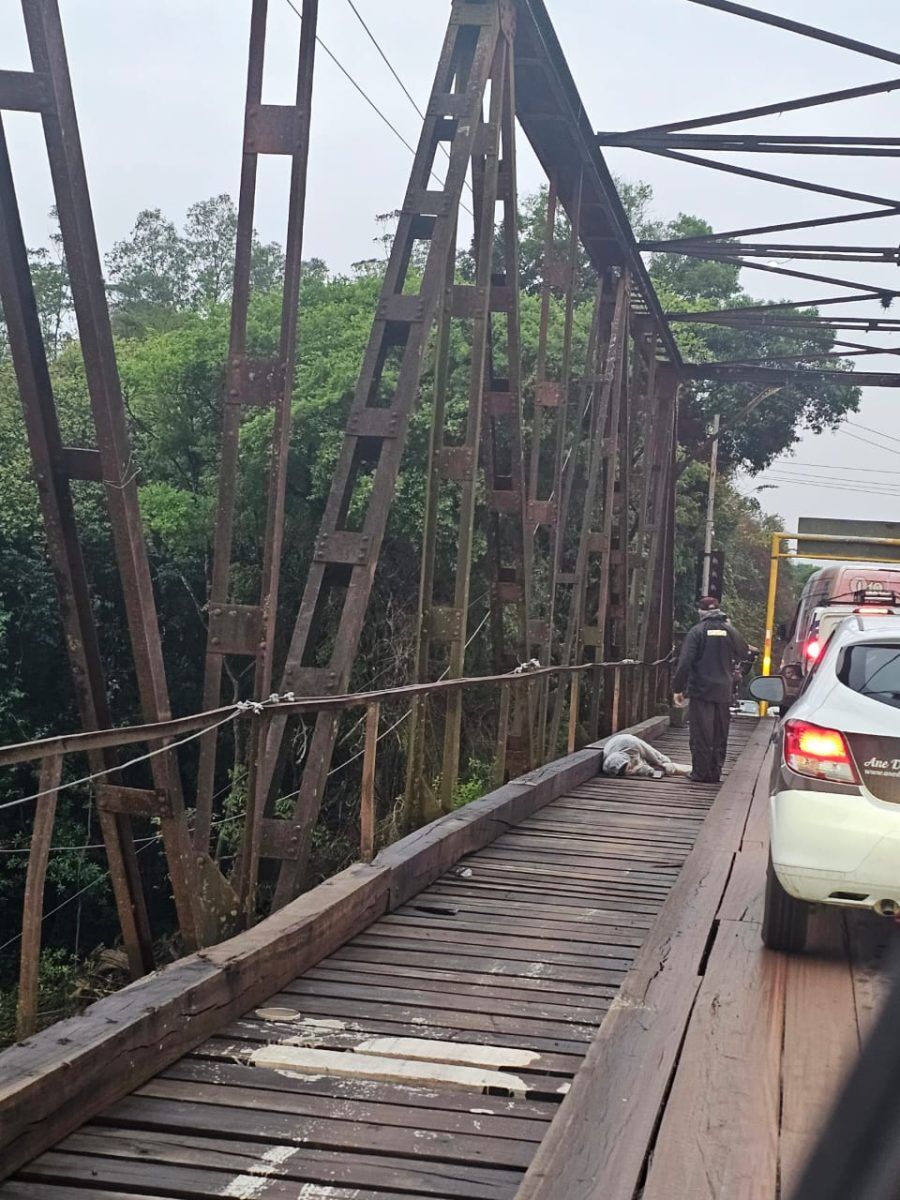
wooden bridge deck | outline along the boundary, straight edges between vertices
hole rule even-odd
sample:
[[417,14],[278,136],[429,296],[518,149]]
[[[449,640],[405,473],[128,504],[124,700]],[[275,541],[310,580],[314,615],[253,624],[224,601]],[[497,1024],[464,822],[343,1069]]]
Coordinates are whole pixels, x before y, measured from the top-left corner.
[[[805,958],[790,964],[760,951],[757,926],[765,837],[759,776],[765,742],[760,729],[707,819],[718,790],[681,781],[588,780],[562,795],[472,855],[124,1098],[107,1107],[0,1187],[0,1200],[55,1200],[237,1197],[246,1200],[399,1200],[403,1198],[632,1198],[653,1152],[644,1200],[777,1196],[782,1029],[792,1030],[796,1049],[785,1057],[784,1156],[788,1175],[811,1134],[797,1101],[808,1068],[820,1093],[828,1092],[856,1042],[866,957],[879,954],[886,922],[845,968]],[[822,1006],[830,1050],[823,1052],[804,1017]],[[675,757],[686,755],[686,732],[670,729],[657,740]],[[753,723],[736,723],[729,766],[750,739]],[[716,1180],[717,1146],[738,1139],[720,1165],[722,1190]],[[655,982],[664,984],[664,1005],[652,999]],[[708,880],[727,882],[713,897]],[[635,1015],[641,1041],[631,1044]]]

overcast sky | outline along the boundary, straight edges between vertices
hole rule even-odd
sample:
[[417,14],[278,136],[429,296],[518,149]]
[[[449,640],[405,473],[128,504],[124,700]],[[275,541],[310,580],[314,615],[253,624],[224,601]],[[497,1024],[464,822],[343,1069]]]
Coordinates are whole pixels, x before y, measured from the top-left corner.
[[[156,206],[178,221],[193,201],[237,189],[250,0],[60,0],[99,236],[104,251],[128,232],[139,209]],[[897,67],[677,0],[546,0],[587,110],[597,129],[626,129],[899,77]],[[329,59],[321,53],[317,65],[305,249],[339,271],[375,253],[376,215],[399,207],[411,156]],[[900,391],[868,388],[854,426],[837,435],[804,438],[791,464],[771,472],[761,501],[793,527],[799,515],[900,518]],[[615,174],[652,183],[655,192],[654,215],[664,219],[685,211],[704,216],[717,230],[859,210],[859,205],[669,162],[630,151],[611,151],[607,157]],[[447,0],[354,0],[415,98],[424,106],[449,10]],[[419,119],[357,22],[346,0],[321,0],[320,35],[409,142],[416,142]],[[900,92],[722,128],[727,131],[899,135]],[[769,9],[896,50],[900,49],[900,5],[894,0],[770,0]],[[727,156],[746,165],[881,195],[897,195],[897,160],[779,156]],[[32,245],[46,241],[51,194],[35,116],[6,117],[28,237]],[[285,0],[272,0],[265,101],[285,104],[293,98],[299,21]],[[287,162],[269,159],[261,171],[256,223],[264,238],[283,240]],[[894,245],[900,243],[900,223],[892,219],[785,235],[783,240]],[[17,0],[0,0],[0,68],[30,67]],[[833,288],[744,271],[743,285],[763,299],[806,299],[833,294]],[[821,263],[804,268],[898,288],[898,269]],[[524,144],[520,156],[521,192],[537,188],[542,176]],[[860,358],[860,369],[893,370],[896,357]],[[873,344],[900,348],[897,335],[876,335]],[[855,315],[877,315],[868,303],[846,308]]]

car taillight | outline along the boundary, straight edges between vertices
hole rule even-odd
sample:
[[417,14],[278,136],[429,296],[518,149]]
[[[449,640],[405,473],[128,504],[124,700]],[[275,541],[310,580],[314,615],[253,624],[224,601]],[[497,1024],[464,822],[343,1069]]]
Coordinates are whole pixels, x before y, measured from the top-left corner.
[[785,724],[784,758],[787,765],[798,774],[840,783],[859,784],[859,778],[851,758],[845,737],[840,731],[822,727],[797,719],[790,719]]
[[805,655],[811,663],[816,662],[820,656],[822,651],[822,643],[816,638],[812,638],[805,644],[804,651]]

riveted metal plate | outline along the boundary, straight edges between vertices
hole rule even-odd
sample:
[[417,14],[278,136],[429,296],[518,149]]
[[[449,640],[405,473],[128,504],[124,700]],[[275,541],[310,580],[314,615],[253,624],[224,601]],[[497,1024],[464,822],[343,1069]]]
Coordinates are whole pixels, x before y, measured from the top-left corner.
[[517,604],[524,598],[524,590],[521,583],[516,581],[500,581],[492,584],[491,590],[496,602],[502,604]]
[[377,311],[377,319],[390,322],[412,324],[422,321],[424,310],[424,302],[421,296],[413,294],[398,294],[384,297],[380,300]]
[[264,818],[260,821],[259,832],[259,850],[261,858],[281,860],[296,861],[300,859],[300,836],[295,822],[279,818]]
[[519,407],[519,398],[517,393],[510,391],[491,391],[484,394],[484,408],[486,415],[496,418],[503,417],[511,417],[516,415]]
[[387,439],[396,438],[398,434],[400,421],[399,415],[395,410],[380,408],[364,408],[354,412],[349,416],[347,429],[349,434],[355,436]]
[[558,381],[543,381],[537,384],[536,391],[536,403],[544,408],[552,409],[560,407],[562,399],[562,384]]
[[132,788],[109,784],[97,784],[96,789],[97,806],[100,811],[139,817],[158,817],[163,818],[172,816],[172,808],[170,800],[164,791]]
[[441,606],[435,606],[430,610],[429,627],[430,636],[435,640],[441,642],[450,642],[458,640],[462,635],[462,611],[456,608]]
[[558,508],[555,500],[535,500],[528,503],[528,516],[529,522],[534,524],[551,526],[555,525],[558,519]]
[[322,534],[316,539],[313,561],[351,565],[364,565],[368,559],[371,543],[369,536],[349,531],[335,531],[330,533]]
[[259,653],[262,636],[262,612],[259,606],[230,604],[211,606],[209,616],[210,649],[213,653],[242,655],[255,657]]
[[253,406],[264,406],[273,405],[284,389],[285,374],[283,361],[277,359],[249,358],[241,356],[231,360],[228,385],[229,399],[233,402]]
[[472,448],[467,446],[442,447],[438,453],[438,465],[442,479],[461,481],[469,480],[473,477],[475,456]]
[[304,146],[306,123],[306,115],[303,109],[293,106],[261,104],[249,108],[247,112],[245,135],[245,150],[249,153],[283,155],[293,155],[300,152]]

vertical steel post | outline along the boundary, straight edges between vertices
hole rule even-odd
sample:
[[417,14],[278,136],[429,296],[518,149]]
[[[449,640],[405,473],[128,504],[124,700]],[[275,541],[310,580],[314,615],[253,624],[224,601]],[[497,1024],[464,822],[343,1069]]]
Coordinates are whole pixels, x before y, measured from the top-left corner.
[[[254,0],[252,5],[226,389],[224,404],[203,697],[204,708],[215,708],[221,701],[222,673],[228,655],[254,659],[253,697],[264,698],[271,692],[284,527],[285,493],[297,346],[304,221],[319,0],[304,0],[294,105],[262,104],[268,0]],[[272,358],[252,357],[248,352],[248,328],[258,167],[262,155],[287,155],[291,160],[285,256],[278,353]],[[234,530],[239,481],[239,443],[243,412],[261,406],[272,406],[274,415],[267,486],[266,524],[257,604],[236,603],[231,595]],[[248,748],[247,810],[239,875],[241,909],[248,914],[253,907],[259,844],[265,833],[262,807],[255,779],[266,721],[254,721]],[[218,734],[214,731],[201,738],[195,844],[203,853],[208,849],[216,773]]]

